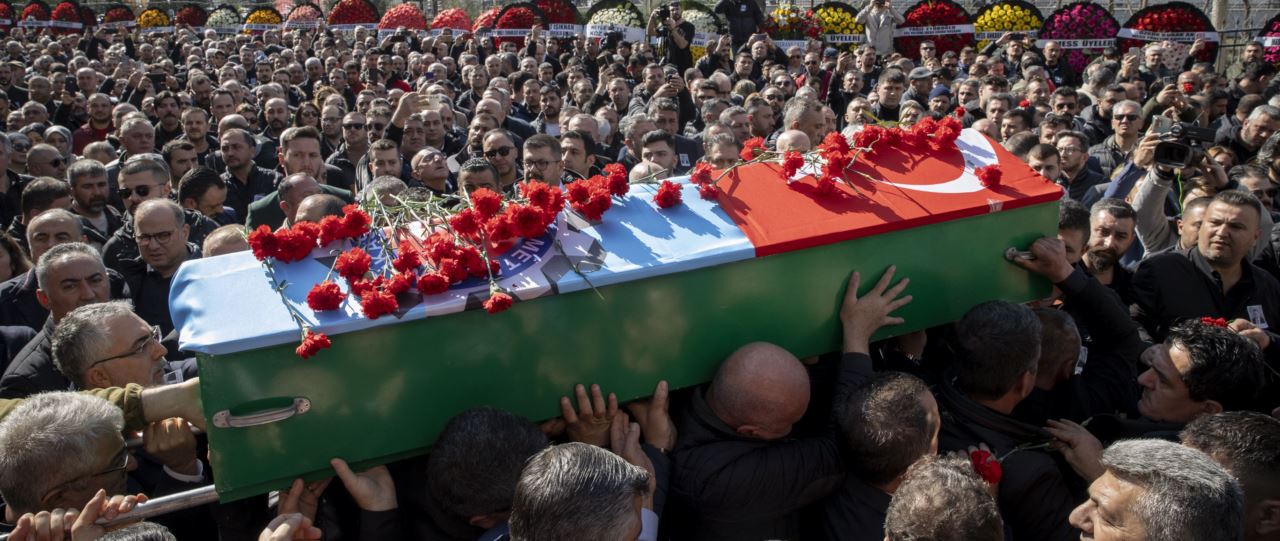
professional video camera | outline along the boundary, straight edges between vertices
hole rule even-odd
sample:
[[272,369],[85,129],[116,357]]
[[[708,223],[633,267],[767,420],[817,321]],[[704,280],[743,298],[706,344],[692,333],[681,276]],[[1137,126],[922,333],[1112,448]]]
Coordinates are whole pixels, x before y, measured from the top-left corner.
[[670,18],[670,7],[667,5],[662,5],[655,10],[655,14],[658,20],[663,21]]
[[1189,123],[1177,122],[1157,114],[1153,119],[1152,131],[1161,136],[1161,142],[1157,144],[1154,153],[1154,160],[1157,165],[1173,168],[1183,168],[1195,166],[1203,161],[1206,147],[1211,146],[1215,140],[1215,131],[1208,128],[1202,128]]

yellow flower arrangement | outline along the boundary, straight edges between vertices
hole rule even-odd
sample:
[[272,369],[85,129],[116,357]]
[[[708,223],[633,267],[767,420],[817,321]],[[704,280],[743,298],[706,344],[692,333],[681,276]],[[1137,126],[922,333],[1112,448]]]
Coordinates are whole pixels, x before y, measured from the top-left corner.
[[[1036,9],[1017,3],[1001,3],[992,6],[980,13],[974,24],[976,33],[991,32],[1032,32],[1040,30],[1043,24],[1043,19]],[[986,46],[990,41],[983,39],[976,44],[979,49]]]
[[144,11],[137,17],[137,26],[144,28],[166,27],[171,25],[170,17],[165,13],[158,9],[152,8]]

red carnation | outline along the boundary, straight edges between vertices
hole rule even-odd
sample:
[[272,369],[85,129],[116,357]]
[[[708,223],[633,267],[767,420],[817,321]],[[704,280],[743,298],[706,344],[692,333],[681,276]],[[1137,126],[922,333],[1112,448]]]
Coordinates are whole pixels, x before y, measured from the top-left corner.
[[424,295],[432,295],[446,292],[449,288],[450,284],[448,279],[437,272],[429,272],[422,275],[417,282],[417,286],[420,292]]
[[478,238],[478,234],[482,225],[482,219],[478,211],[474,209],[463,209],[449,218],[449,223],[454,232],[465,238],[472,239]]
[[690,180],[693,183],[701,185],[712,182],[712,167],[705,162],[698,162],[691,173]]
[[551,186],[542,182],[534,182],[527,181],[519,183],[519,190],[522,196],[528,201],[530,205],[538,207],[546,207],[551,203],[553,196],[552,194],[553,190]]
[[829,197],[834,196],[840,193],[835,179],[829,176],[824,176],[819,179],[816,186],[818,195],[824,197]]
[[954,111],[955,117],[963,118],[967,114],[967,110],[962,106],[957,106]]
[[582,204],[589,200],[591,195],[591,180],[599,177],[598,175],[589,179],[572,183],[568,187],[568,198],[571,204],[576,205]]
[[801,153],[794,151],[789,151],[784,154],[783,164],[783,171],[784,179],[788,181],[793,178],[804,165],[805,161]]
[[371,263],[371,256],[359,247],[355,247],[350,250],[339,255],[334,265],[334,269],[345,279],[349,282],[353,282],[358,280],[364,276],[369,270]]
[[486,220],[497,214],[501,209],[502,203],[502,199],[501,195],[486,188],[480,188],[470,193],[470,198],[472,207],[479,214],[479,218],[476,222],[477,228],[480,221]]
[[699,186],[699,196],[705,200],[715,200],[718,196],[719,192],[714,184],[709,183],[707,184],[703,184]]
[[373,320],[385,315],[392,313],[399,308],[394,293],[381,288],[373,288],[365,293],[361,298],[361,308],[366,318]]
[[763,138],[759,137],[755,137],[745,141],[740,156],[745,161],[750,161],[757,157],[761,153],[765,152],[765,142]]
[[854,145],[868,155],[874,154],[878,149],[875,144],[883,137],[886,131],[884,128],[876,125],[867,125],[855,135]]
[[277,247],[276,259],[285,263],[299,261],[309,256],[315,245],[318,228],[314,223],[301,227],[297,223],[294,228],[276,233]]
[[460,266],[464,268],[468,275],[472,277],[479,278],[488,276],[490,268],[486,263],[485,259],[476,247],[472,246],[468,246],[461,252]]
[[466,267],[459,261],[455,259],[448,259],[440,262],[437,268],[437,272],[448,279],[451,284],[459,283],[468,277],[468,273]]
[[269,257],[275,257],[279,247],[279,242],[271,228],[266,225],[262,225],[248,235],[248,242],[255,258],[261,261]]
[[509,216],[505,214],[496,216],[488,221],[485,225],[485,231],[490,241],[495,242],[500,242],[508,240],[516,236],[516,231],[511,222]]
[[1228,322],[1223,318],[1211,318],[1211,317],[1200,317],[1200,322],[1205,325],[1216,327],[1224,328],[1228,328]]
[[974,173],[980,181],[983,186],[987,188],[994,188],[1000,185],[1002,175],[1002,171],[999,165],[990,165],[975,169]]
[[325,333],[316,333],[307,328],[305,335],[301,344],[295,349],[295,353],[301,358],[306,359],[317,354],[321,350],[331,347],[331,342]]
[[452,235],[443,231],[434,233],[426,239],[425,244],[427,248],[427,257],[433,264],[437,264],[441,261],[452,258],[456,256],[456,246]]
[[416,273],[412,271],[400,272],[393,275],[391,279],[387,282],[387,290],[394,295],[399,295],[407,291],[415,286],[417,279]]
[[1181,88],[1184,94],[1193,94],[1195,91],[1195,87],[1193,83],[1183,83]]
[[399,272],[409,272],[416,271],[422,264],[421,258],[416,248],[411,245],[402,243],[399,252],[391,265]]
[[544,220],[544,215],[536,209],[527,205],[509,205],[507,213],[510,217],[511,224],[519,236],[526,238],[535,238],[540,237],[546,233],[547,224]]
[[999,483],[1002,477],[1002,467],[999,461],[987,451],[983,450],[975,450],[970,453],[970,461],[976,473],[986,482],[993,485]]
[[630,185],[626,169],[622,164],[613,163],[605,166],[603,171],[607,176],[607,184],[609,191],[612,195],[621,197],[629,193]]
[[330,280],[327,280],[315,285],[307,295],[307,302],[309,307],[315,311],[326,311],[338,309],[346,296],[335,282]]
[[677,205],[682,202],[682,191],[680,185],[667,181],[663,181],[660,186],[654,198],[654,202],[661,208],[669,208]]
[[344,215],[342,219],[345,238],[357,238],[362,236],[368,232],[371,223],[371,219],[367,213],[356,204],[349,204],[343,208]]
[[490,297],[483,303],[484,309],[490,314],[494,314],[505,311],[511,307],[514,301],[512,297],[506,293],[498,291],[491,293]]
[[825,156],[836,154],[847,154],[850,150],[849,142],[840,132],[831,132],[825,136],[820,146],[821,153]]
[[1024,99],[1019,102],[1019,107],[1025,109],[1030,107],[1031,103],[1028,99]]
[[320,222],[320,234],[319,239],[321,246],[326,245],[333,241],[345,238],[345,232],[343,220],[336,216],[330,215],[323,218]]

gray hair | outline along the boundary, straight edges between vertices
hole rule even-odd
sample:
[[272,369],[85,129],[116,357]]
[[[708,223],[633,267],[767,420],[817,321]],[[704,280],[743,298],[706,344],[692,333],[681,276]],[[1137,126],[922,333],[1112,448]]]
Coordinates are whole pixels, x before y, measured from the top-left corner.
[[1149,539],[1199,541],[1238,541],[1243,535],[1243,493],[1237,482],[1219,465],[1202,452],[1165,440],[1144,439],[1117,442],[1103,452],[1101,464],[1115,477],[1142,487],[1142,491],[1133,507],[1134,512],[1142,523]]
[[74,187],[80,179],[91,178],[107,177],[107,171],[105,166],[97,160],[87,158],[83,158],[76,161],[70,165],[67,171],[67,176],[70,185]]
[[1247,121],[1253,121],[1265,116],[1273,120],[1280,120],[1280,108],[1274,107],[1270,105],[1260,105],[1254,109],[1247,118]]
[[643,134],[637,134],[633,138],[633,132],[637,124],[648,122],[656,125],[656,121],[653,116],[645,114],[633,114],[627,116],[620,120],[619,125],[620,133],[622,133],[624,138],[633,140],[637,142]]
[[804,113],[812,111],[822,113],[822,104],[814,99],[800,97],[796,97],[787,102],[783,111],[783,121],[782,128],[789,129],[793,122],[797,122]]
[[103,438],[117,437],[125,425],[122,411],[103,399],[71,392],[52,392],[33,395],[22,402],[0,422],[0,476],[0,495],[16,513],[41,511],[41,498],[51,490],[66,483],[91,474],[101,461],[96,447]]
[[139,154],[129,158],[124,166],[120,171],[120,177],[147,172],[151,173],[156,181],[168,182],[170,176],[168,167],[161,156],[157,154]]
[[[175,223],[179,229],[185,224],[185,212],[183,208],[175,202],[166,198],[143,201],[135,210],[135,219],[142,216],[144,211],[149,212],[152,207],[163,207],[170,212],[174,217]],[[135,222],[135,230],[137,225]]]
[[105,322],[112,318],[134,313],[131,305],[125,301],[110,301],[80,307],[67,314],[57,325],[52,338],[52,352],[56,367],[79,388],[85,388],[84,373],[92,363],[97,361],[111,344],[112,338]]
[[908,469],[903,482],[895,492],[887,509],[884,527],[886,538],[891,541],[929,540],[934,541],[999,541],[1003,539],[1003,523],[995,501],[988,493],[986,483],[978,477],[968,459],[958,457],[926,456]]
[[550,447],[533,456],[522,472],[516,487],[509,523],[513,539],[546,541],[582,539],[604,539],[617,536],[617,532],[626,530],[634,515],[635,498],[648,494],[649,472],[627,462],[615,454],[592,445],[574,442]]
[[[102,265],[101,255],[92,247],[82,242],[70,242],[56,245],[47,250],[39,259],[36,265],[37,286],[42,290],[47,290],[49,275],[51,267],[68,259],[81,255],[89,257]],[[105,265],[103,271],[105,275]]]
[[1112,108],[1112,114],[1114,115],[1117,110],[1122,106],[1131,107],[1137,110],[1139,114],[1141,114],[1142,108],[1142,104],[1138,103],[1137,101],[1125,99],[1126,100],[1121,100],[1115,103]]

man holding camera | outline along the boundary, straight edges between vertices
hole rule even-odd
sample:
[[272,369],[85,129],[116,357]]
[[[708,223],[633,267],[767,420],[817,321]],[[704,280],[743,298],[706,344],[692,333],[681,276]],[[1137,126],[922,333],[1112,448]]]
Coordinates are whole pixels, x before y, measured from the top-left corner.
[[899,14],[893,11],[890,4],[890,0],[874,0],[858,13],[856,17],[856,22],[864,26],[867,42],[873,46],[878,54],[887,55],[893,51],[893,36],[896,26],[905,22],[904,18]]
[[662,54],[662,63],[673,65],[682,73],[693,66],[693,61],[690,44],[696,30],[693,24],[682,19],[682,9],[678,2],[672,2],[655,10],[649,20],[645,36],[656,36],[660,38],[658,47]]
[[759,27],[765,22],[765,14],[756,0],[719,0],[714,6],[713,11],[721,15],[727,21],[729,33],[731,38],[733,51],[737,51],[748,44],[751,35],[759,31]]

